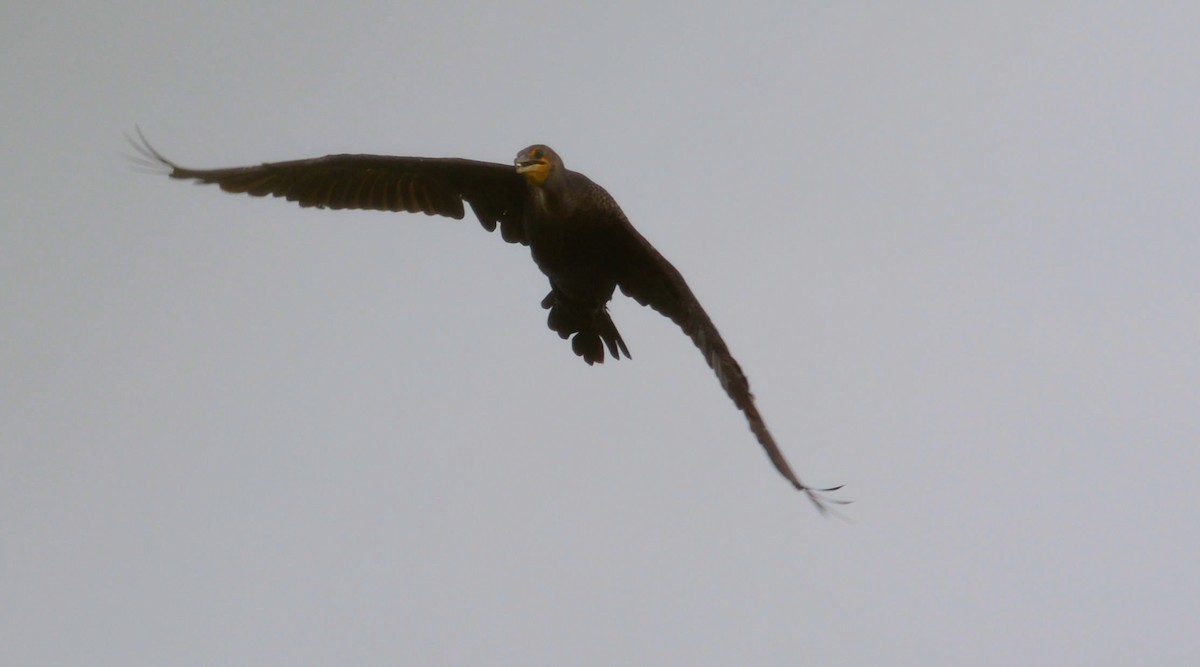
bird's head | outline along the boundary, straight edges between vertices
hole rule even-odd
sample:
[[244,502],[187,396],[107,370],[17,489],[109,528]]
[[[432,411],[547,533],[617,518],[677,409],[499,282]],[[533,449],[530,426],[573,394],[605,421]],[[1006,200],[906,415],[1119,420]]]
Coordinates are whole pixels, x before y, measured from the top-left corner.
[[530,184],[540,187],[555,170],[562,170],[562,161],[554,151],[545,145],[537,144],[526,148],[518,153],[514,161],[517,173],[523,175]]

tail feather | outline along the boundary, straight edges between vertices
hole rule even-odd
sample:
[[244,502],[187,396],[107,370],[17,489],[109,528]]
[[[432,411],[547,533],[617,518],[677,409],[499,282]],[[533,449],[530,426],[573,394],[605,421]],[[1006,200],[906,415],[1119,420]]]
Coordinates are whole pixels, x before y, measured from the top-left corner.
[[542,302],[542,306],[550,311],[547,320],[548,327],[564,339],[572,337],[572,350],[590,365],[603,362],[605,357],[604,351],[606,346],[613,359],[619,359],[622,354],[627,358],[631,358],[628,348],[604,306],[594,306],[574,304],[558,298],[552,291]]

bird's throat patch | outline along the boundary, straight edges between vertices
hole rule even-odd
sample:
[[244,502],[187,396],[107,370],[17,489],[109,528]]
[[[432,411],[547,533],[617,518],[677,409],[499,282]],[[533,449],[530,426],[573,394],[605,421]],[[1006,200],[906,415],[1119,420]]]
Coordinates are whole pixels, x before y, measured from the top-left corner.
[[537,186],[541,186],[547,179],[551,170],[551,166],[547,163],[536,163],[531,165],[518,168],[518,173],[522,174],[530,184]]

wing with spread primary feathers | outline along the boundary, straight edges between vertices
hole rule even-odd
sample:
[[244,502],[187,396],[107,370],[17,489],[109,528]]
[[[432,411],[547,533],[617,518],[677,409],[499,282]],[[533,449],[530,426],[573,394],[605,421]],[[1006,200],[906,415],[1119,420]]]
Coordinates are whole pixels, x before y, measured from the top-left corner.
[[713,323],[678,271],[638,232],[626,221],[624,227],[628,238],[625,248],[623,271],[618,283],[624,294],[670,318],[691,338],[715,373],[726,393],[744,414],[752,431],[776,468],[795,488],[804,492],[821,512],[829,511],[826,503],[843,504],[847,501],[826,499],[821,493],[834,491],[841,487],[818,489],[802,485],[775,442],[757,408],[746,377]]
[[466,201],[487,231],[493,231],[499,226],[504,241],[527,244],[523,223],[524,180],[511,165],[454,158],[397,157],[370,155],[333,155],[317,158],[230,168],[201,170],[182,167],[159,154],[138,132],[139,141],[129,140],[142,158],[134,158],[140,165],[166,171],[173,178],[216,184],[226,192],[281,197],[307,207],[417,212],[463,219]]

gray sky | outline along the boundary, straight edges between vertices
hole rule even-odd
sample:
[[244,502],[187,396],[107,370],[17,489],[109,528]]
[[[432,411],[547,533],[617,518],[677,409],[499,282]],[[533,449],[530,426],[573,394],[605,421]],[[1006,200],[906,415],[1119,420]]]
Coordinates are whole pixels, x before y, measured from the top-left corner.
[[[0,600],[0,663],[7,665],[651,664],[996,665],[1199,664],[1200,442],[1200,9],[1152,3],[793,3],[761,8],[629,3],[582,11],[554,3],[122,3],[7,3],[0,10],[0,128]],[[545,281],[523,250],[466,222],[394,214],[305,210],[136,173],[119,157],[136,122],[168,157],[202,168],[348,152],[459,156],[506,162],[523,146],[543,141],[611,191],[634,223],[685,275],[749,375],[764,415],[802,480],[845,486],[850,522],[822,518],[777,475],[690,342],[667,319],[620,298],[612,311],[635,359],[589,369],[544,324]]]

